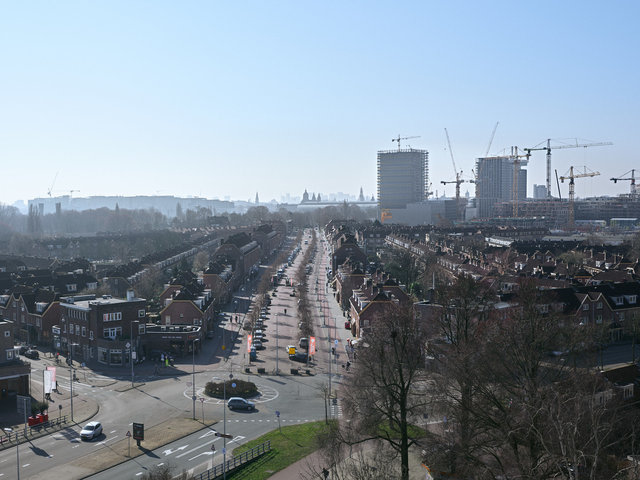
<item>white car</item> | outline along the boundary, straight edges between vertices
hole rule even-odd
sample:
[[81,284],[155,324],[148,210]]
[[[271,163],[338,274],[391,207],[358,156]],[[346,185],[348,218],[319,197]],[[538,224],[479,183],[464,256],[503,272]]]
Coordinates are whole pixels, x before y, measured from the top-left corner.
[[82,440],[91,440],[101,435],[103,429],[102,424],[96,421],[92,421],[85,425],[81,431],[80,436]]

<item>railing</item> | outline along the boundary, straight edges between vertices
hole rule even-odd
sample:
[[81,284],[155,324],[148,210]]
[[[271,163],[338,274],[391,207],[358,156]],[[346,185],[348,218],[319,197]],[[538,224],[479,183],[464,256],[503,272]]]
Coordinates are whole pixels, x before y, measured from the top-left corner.
[[270,440],[251,449],[228,460],[224,463],[217,465],[213,468],[193,477],[193,480],[215,480],[223,476],[225,469],[225,463],[226,465],[226,472],[228,473],[237,468],[270,451]]
[[57,418],[53,418],[33,426],[27,426],[26,435],[24,427],[20,428],[14,428],[14,432],[8,432],[0,430],[0,449],[8,448],[10,446],[21,443],[28,440],[36,434],[40,433],[44,430],[46,434],[59,429],[69,422],[66,414]]

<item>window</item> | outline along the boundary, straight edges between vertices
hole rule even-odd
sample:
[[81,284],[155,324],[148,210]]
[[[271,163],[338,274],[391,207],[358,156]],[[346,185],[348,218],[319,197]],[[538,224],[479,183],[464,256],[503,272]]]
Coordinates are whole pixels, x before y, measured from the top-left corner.
[[602,302],[598,302],[596,306],[597,309],[602,309],[603,307]]
[[171,319],[170,315],[166,315],[165,318],[165,325],[170,325],[171,323]]
[[66,287],[68,292],[73,292],[77,291],[77,285],[75,284],[67,284]]
[[143,324],[139,324],[138,327],[138,333],[142,335],[143,334],[145,334],[145,325]]
[[117,327],[113,328],[107,328],[103,329],[103,337],[105,338],[109,338],[113,340],[115,340],[118,335],[122,335],[122,328],[120,327]]
[[14,356],[14,350],[12,349],[10,349],[6,351],[6,354],[7,360],[12,360]]
[[6,337],[10,337],[11,335],[11,334],[10,330],[5,330],[4,335]]
[[86,337],[86,327],[84,326],[82,326],[82,337]]
[[145,317],[145,311],[144,309],[140,309],[139,311],[138,309],[138,318],[142,318]]
[[80,335],[80,325],[76,324],[75,327],[75,333],[76,335]]
[[94,340],[94,334],[92,330],[89,332],[89,336],[90,340]]
[[122,320],[122,313],[120,312],[114,312],[110,313],[107,313],[103,314],[103,322],[116,321]]
[[625,317],[625,316],[624,312],[620,312],[618,315],[618,319],[621,321],[624,321]]
[[74,325],[70,323],[69,326],[69,333],[72,334],[73,334],[74,330]]
[[589,311],[589,306],[586,302],[584,305],[583,303],[583,310],[587,311],[588,309]]
[[597,315],[596,318],[596,322],[597,324],[601,324],[603,320],[602,315]]
[[629,399],[633,397],[633,384],[629,385],[627,385],[623,387],[623,397],[625,400]]

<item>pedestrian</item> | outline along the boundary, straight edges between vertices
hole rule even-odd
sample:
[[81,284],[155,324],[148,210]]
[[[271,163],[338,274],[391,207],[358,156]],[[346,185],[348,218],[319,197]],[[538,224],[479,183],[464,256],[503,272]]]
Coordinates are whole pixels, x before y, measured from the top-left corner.
[[164,363],[165,357],[163,352],[162,354],[161,352],[160,361],[163,365]]

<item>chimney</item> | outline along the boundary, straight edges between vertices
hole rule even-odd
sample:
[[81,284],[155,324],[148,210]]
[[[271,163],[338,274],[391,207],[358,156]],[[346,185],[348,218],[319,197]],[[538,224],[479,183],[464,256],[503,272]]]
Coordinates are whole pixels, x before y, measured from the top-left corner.
[[126,293],[126,298],[128,302],[133,301],[133,300],[135,297],[134,290],[132,289],[128,289]]

